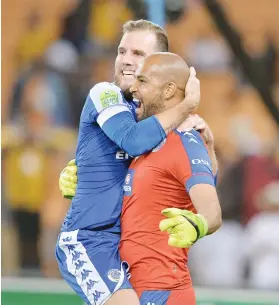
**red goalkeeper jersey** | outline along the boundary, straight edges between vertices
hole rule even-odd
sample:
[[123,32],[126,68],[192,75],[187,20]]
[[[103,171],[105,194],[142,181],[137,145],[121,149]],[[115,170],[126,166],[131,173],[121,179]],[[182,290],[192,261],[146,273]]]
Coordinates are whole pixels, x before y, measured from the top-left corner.
[[122,236],[120,246],[121,259],[129,262],[131,275],[131,282],[136,291],[149,290],[170,290],[186,288],[192,285],[187,263],[187,250],[168,246],[168,234],[159,231],[159,222],[165,217],[160,214],[164,208],[173,207],[195,211],[194,207],[189,196],[189,189],[196,184],[208,184],[215,185],[211,163],[206,147],[198,131],[191,130],[190,132],[182,133],[175,131],[171,132],[166,139],[151,152],[135,159],[131,164],[124,183],[124,197],[121,222],[122,230]]

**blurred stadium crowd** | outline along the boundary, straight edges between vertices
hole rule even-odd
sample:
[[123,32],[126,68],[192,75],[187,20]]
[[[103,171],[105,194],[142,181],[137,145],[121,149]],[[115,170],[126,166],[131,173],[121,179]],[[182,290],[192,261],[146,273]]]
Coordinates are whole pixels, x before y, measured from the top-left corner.
[[[127,20],[147,17],[143,0],[2,0],[2,209],[2,276],[9,275],[59,277],[54,254],[55,242],[69,202],[61,197],[58,187],[58,176],[65,164],[74,157],[79,116],[88,91],[96,82],[112,80],[114,61],[123,23]],[[202,98],[199,113],[207,122],[213,131],[219,163],[219,175],[218,190],[223,211],[223,226],[217,233],[198,242],[190,252],[190,267],[194,283],[198,285],[225,287],[249,287],[263,289],[279,289],[279,140],[278,127],[258,95],[242,72],[235,58],[200,0],[167,0],[167,30],[172,51],[184,57],[188,64],[195,67],[201,82]],[[219,0],[232,24],[241,36],[243,46],[256,63],[265,86],[269,87],[279,108],[279,0]]]

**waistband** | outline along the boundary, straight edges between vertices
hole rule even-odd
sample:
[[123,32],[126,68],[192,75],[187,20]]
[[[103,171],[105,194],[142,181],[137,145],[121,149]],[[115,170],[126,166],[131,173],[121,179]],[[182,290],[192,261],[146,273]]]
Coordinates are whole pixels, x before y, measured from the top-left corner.
[[[103,231],[113,228],[116,224],[118,222],[114,222],[114,223],[102,226],[101,226],[94,228],[89,228],[86,230],[93,231]],[[121,232],[109,232],[113,234],[121,235]]]

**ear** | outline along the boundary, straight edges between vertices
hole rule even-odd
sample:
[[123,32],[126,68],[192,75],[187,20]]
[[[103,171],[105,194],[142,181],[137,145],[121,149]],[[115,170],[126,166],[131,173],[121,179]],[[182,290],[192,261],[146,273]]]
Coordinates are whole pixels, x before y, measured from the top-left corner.
[[177,89],[177,87],[175,83],[174,82],[170,82],[166,84],[164,90],[164,98],[167,100],[173,97]]

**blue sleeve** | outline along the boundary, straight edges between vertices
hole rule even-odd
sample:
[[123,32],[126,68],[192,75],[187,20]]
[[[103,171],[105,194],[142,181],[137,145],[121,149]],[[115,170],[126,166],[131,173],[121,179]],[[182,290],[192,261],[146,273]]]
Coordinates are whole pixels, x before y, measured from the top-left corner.
[[190,177],[186,180],[186,184],[185,186],[188,192],[190,191],[191,187],[197,184],[207,184],[215,186],[215,181],[212,170],[212,164],[206,148],[203,142],[199,133],[194,131],[190,133],[181,135],[181,139],[189,160],[191,173]]
[[135,157],[143,154],[150,151],[165,139],[166,135],[164,130],[159,122],[155,116],[150,117],[137,123],[134,118],[132,113],[127,111],[123,111],[118,113],[107,120],[102,126],[103,131],[105,132],[108,137],[131,156]]
[[151,150],[165,139],[166,135],[161,125],[154,115],[153,116],[137,123],[133,114],[134,112],[134,106],[126,101],[125,100],[119,87],[118,88],[115,84],[103,82],[96,85],[90,90],[88,102],[92,107],[91,118],[92,116],[92,121],[96,121],[101,128],[108,137],[131,156],[139,156]]

